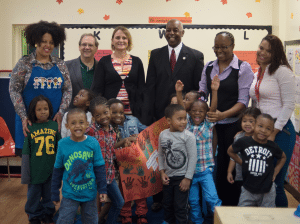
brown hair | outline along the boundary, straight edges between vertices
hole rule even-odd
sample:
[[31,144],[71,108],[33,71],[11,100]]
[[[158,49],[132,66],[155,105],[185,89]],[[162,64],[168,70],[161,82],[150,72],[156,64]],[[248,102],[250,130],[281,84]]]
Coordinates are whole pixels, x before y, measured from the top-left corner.
[[268,35],[262,39],[262,41],[266,40],[270,45],[271,61],[271,63],[269,67],[269,74],[272,75],[278,69],[280,65],[284,65],[288,67],[288,68],[292,70],[292,69],[287,60],[284,50],[283,45],[281,41],[277,36],[273,35]]
[[[132,38],[130,33],[126,27],[122,26],[118,26],[118,28],[117,26],[113,32],[112,36],[112,40],[113,39],[117,31],[121,30],[126,36],[128,40],[128,45],[126,50],[129,51],[131,51],[133,46],[132,43]],[[111,43],[111,49],[114,50],[115,50],[115,48]]]
[[95,40],[95,45],[98,49],[99,43],[96,37],[91,33],[85,33],[81,35],[79,42],[79,47],[81,44],[82,39],[86,36],[90,36],[94,38]]

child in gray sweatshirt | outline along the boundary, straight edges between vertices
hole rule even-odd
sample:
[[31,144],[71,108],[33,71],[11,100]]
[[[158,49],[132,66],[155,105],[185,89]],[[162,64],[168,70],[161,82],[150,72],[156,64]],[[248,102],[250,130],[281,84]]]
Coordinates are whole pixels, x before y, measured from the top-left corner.
[[188,203],[189,189],[194,172],[197,160],[196,140],[193,134],[185,129],[187,122],[185,109],[180,105],[174,104],[168,106],[165,111],[165,116],[171,128],[162,131],[159,137],[158,155],[159,169],[161,173],[161,177],[163,184],[163,197],[164,219],[167,223],[176,223],[176,219],[179,224],[188,222]]

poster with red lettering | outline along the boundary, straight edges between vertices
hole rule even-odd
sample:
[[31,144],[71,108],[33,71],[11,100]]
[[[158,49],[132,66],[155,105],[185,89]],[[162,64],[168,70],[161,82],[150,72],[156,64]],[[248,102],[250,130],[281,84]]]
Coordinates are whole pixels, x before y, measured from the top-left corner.
[[97,51],[94,56],[97,61],[98,61],[104,56],[112,54],[112,50],[97,50]]
[[117,161],[118,161],[120,165],[119,168],[124,198],[126,202],[134,200],[148,197],[158,193],[162,190],[162,184],[158,167],[158,140],[160,132],[170,127],[169,126],[166,119],[162,118],[147,128],[138,135],[137,142],[132,144],[131,146],[116,150]]
[[233,52],[239,59],[240,60],[248,62],[251,66],[253,72],[256,73],[259,66],[256,61],[256,51],[233,51]]

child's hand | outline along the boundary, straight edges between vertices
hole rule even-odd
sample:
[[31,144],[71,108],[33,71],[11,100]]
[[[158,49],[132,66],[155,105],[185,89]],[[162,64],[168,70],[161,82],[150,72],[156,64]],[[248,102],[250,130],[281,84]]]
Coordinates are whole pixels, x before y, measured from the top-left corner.
[[219,88],[220,84],[220,80],[217,74],[216,74],[212,80],[211,85],[211,89],[215,91],[217,91]]
[[227,175],[227,179],[229,183],[233,184],[234,182],[233,176],[232,173],[228,173]]
[[129,147],[134,141],[135,144],[137,140],[137,136],[131,136],[127,138],[126,137],[124,144],[125,147]]
[[178,79],[175,85],[175,90],[179,92],[182,92],[184,87],[184,84],[179,80]]
[[107,201],[107,194],[100,194],[99,197],[101,203],[103,203]]
[[184,178],[181,182],[179,186],[181,191],[185,192],[185,191],[189,190],[191,181],[190,179]]
[[56,206],[58,206],[60,202],[61,201],[53,201],[53,204]]
[[132,142],[136,143],[137,139],[137,135],[133,135],[127,138],[129,141],[129,142],[134,143]]
[[164,172],[162,173],[161,174],[161,178],[163,185],[169,185],[169,178]]

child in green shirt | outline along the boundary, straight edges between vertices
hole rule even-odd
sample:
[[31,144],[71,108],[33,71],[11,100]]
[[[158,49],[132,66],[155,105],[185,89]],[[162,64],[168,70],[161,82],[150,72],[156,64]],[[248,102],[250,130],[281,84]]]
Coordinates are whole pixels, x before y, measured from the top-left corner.
[[55,207],[51,199],[51,180],[57,149],[57,144],[61,137],[58,131],[58,123],[48,119],[53,115],[53,109],[50,100],[42,95],[41,95],[34,98],[31,102],[28,109],[29,119],[32,123],[32,126],[27,126],[30,131],[25,139],[22,152],[23,156],[22,158],[21,181],[22,184],[28,184],[27,201],[25,207],[25,212],[28,214],[30,223],[38,224],[42,221],[45,223],[54,223],[52,218],[55,211]]

